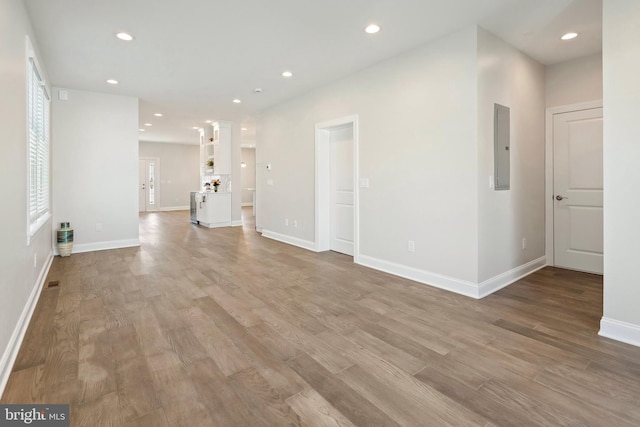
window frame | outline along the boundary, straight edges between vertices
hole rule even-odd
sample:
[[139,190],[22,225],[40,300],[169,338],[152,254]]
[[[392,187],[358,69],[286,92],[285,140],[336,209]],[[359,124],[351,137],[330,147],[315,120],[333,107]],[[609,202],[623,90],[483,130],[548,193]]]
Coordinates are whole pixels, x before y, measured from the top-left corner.
[[[26,193],[27,245],[51,218],[51,153],[50,128],[51,92],[43,73],[31,41],[27,35],[26,42],[26,141],[27,184]],[[34,105],[34,99],[39,105]],[[33,204],[34,200],[36,205],[34,210]],[[33,94],[34,89],[39,93]]]

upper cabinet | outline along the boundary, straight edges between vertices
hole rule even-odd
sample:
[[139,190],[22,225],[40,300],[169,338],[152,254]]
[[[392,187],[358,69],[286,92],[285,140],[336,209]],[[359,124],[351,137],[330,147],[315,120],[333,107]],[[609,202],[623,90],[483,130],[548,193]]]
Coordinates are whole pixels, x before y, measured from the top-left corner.
[[[213,175],[229,175],[232,173],[231,156],[231,136],[232,126],[230,122],[225,122],[221,121],[212,123],[213,133],[213,141],[207,141],[207,143],[212,144],[206,146],[208,155],[213,161]],[[207,149],[211,146],[211,150]]]

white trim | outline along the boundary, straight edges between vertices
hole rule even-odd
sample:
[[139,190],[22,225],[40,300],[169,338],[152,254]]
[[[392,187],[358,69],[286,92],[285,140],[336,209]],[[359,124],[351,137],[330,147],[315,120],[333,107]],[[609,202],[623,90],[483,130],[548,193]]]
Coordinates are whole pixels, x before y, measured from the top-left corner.
[[[91,252],[96,251],[117,249],[140,246],[140,242],[139,239],[124,239],[126,240],[107,241],[91,243],[79,244],[74,244],[72,254],[79,253]],[[58,254],[57,247],[55,252],[57,256]]]
[[553,130],[553,115],[590,109],[603,108],[603,100],[596,100],[587,102],[547,108],[546,110],[545,133],[545,214],[546,218],[545,223],[545,238],[546,242],[545,246],[547,265],[554,266],[554,210],[553,198],[554,178],[554,161]]
[[478,297],[483,298],[539,270],[543,268],[548,264],[545,256],[544,256],[519,266],[484,281],[479,284],[479,292]]
[[450,277],[427,271],[364,255],[360,255],[358,264],[397,276],[405,278],[424,284],[474,298],[479,298],[479,288],[477,284],[467,281]]
[[602,317],[600,324],[600,330],[598,334],[601,336],[619,341],[632,345],[640,347],[640,326],[635,324]]
[[353,243],[354,263],[357,263],[360,256],[359,247],[359,225],[360,221],[359,212],[360,195],[359,178],[359,130],[358,115],[352,115],[315,124],[315,239],[314,250],[318,252],[330,250],[330,234],[329,203],[330,191],[329,186],[330,160],[329,129],[341,126],[351,125],[353,132],[353,163],[354,201],[354,239]]
[[47,262],[45,262],[18,321],[0,361],[0,396],[2,396],[25,335],[45,282],[48,273],[54,258],[52,253],[50,253]]
[[243,226],[243,224],[242,220],[233,220],[231,224],[232,228],[233,227]]
[[403,265],[372,257],[361,255],[358,264],[421,283],[427,285],[456,293],[476,299],[481,299],[538,270],[545,267],[546,263],[545,257],[542,257],[508,271],[485,281],[479,284]]
[[177,211],[190,210],[190,206],[177,206],[175,207],[164,207],[159,209],[158,211]]
[[267,230],[262,230],[262,236],[270,239],[285,243],[305,249],[316,252],[316,243],[312,241],[305,240],[290,236],[274,232]]

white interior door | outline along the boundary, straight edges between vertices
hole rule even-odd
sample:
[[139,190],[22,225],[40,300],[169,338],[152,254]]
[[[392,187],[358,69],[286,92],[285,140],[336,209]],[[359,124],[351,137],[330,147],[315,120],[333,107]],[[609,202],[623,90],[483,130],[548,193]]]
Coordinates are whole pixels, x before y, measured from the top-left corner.
[[353,256],[354,252],[354,173],[353,166],[354,162],[353,153],[353,125],[330,130],[330,160],[331,164],[330,175],[330,249],[342,253]]
[[554,264],[559,267],[601,274],[603,273],[603,122],[602,107],[585,110],[557,114],[553,116],[554,170]]
[[159,159],[155,158],[141,158],[139,161],[139,211],[141,212],[157,210],[158,202],[158,192],[157,183],[159,180]]

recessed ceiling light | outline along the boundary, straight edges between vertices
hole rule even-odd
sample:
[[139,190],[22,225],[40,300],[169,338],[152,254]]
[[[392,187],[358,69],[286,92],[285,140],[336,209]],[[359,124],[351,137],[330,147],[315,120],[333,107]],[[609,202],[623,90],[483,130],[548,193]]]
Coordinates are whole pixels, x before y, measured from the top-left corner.
[[201,129],[197,126],[192,127],[193,130],[197,130]]
[[131,41],[133,40],[133,36],[125,32],[120,32],[116,34],[116,37],[124,41]]
[[146,130],[142,128],[139,129],[140,132],[144,132]]
[[564,34],[561,38],[563,40],[570,40],[576,38],[578,35],[578,33],[572,32]]
[[153,125],[150,123],[145,123],[144,126],[150,127]]
[[365,28],[365,32],[369,34],[374,34],[379,32],[380,30],[380,26],[376,24],[370,24]]
[[293,73],[289,71],[284,71],[283,73],[282,71],[282,76],[285,77],[292,77],[293,75]]
[[206,120],[206,123],[212,123],[212,120]]
[[264,90],[261,88],[255,88],[254,91],[254,93],[260,93]]
[[154,116],[158,117],[162,117],[164,115],[161,113],[154,113]]
[[106,80],[106,82],[113,85],[117,85],[119,82],[117,80],[113,79],[110,79]]
[[246,127],[242,127],[241,129],[242,131],[246,131],[248,129]]
[[242,102],[240,99],[233,99],[233,101],[231,102],[238,104]]

